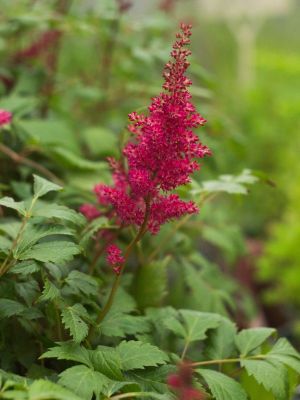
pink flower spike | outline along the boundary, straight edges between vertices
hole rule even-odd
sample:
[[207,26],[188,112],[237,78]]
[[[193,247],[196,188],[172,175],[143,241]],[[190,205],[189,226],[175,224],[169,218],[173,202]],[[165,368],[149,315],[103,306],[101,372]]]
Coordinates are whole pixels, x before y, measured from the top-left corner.
[[125,258],[122,256],[122,252],[120,248],[113,244],[111,245],[109,245],[106,250],[107,254],[107,258],[106,259],[109,265],[115,268],[118,267],[125,262]]
[[1,109],[0,110],[0,127],[10,124],[11,120],[12,120],[12,114],[8,111]]
[[[204,125],[206,121],[197,111],[191,100],[192,96],[189,91],[189,87],[192,83],[185,73],[190,65],[188,57],[191,53],[187,47],[190,43],[191,25],[181,24],[181,31],[176,35],[176,39],[171,52],[171,59],[165,66],[163,74],[164,80],[161,93],[152,98],[147,114],[130,113],[128,117],[130,122],[128,129],[132,135],[122,150],[123,157],[121,162],[111,158],[109,162],[112,172],[112,185],[98,184],[93,188],[99,204],[105,209],[104,214],[116,224],[123,228],[131,225],[141,227],[145,223],[143,234],[147,230],[154,234],[159,232],[161,225],[171,220],[179,218],[185,215],[198,212],[196,205],[192,201],[186,202],[170,192],[177,188],[190,182],[192,174],[200,168],[199,159],[211,154],[210,150],[201,143],[194,130]],[[108,261],[115,254],[108,254]],[[114,262],[113,267],[119,266]]]

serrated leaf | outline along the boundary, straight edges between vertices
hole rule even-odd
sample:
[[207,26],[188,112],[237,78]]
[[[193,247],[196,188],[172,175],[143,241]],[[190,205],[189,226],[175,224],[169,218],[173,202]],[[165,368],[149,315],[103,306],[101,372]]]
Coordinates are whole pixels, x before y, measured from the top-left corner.
[[252,174],[250,170],[244,170],[241,174],[236,176],[232,175],[220,175],[218,179],[219,180],[203,181],[203,190],[206,192],[226,192],[230,194],[244,194],[242,195],[248,194],[247,185],[256,183],[258,180],[258,178]]
[[241,366],[245,368],[248,374],[249,375],[254,377],[256,381],[264,386],[267,391],[271,391],[279,400],[285,400],[287,395],[286,390],[287,372],[284,366],[280,363],[274,361],[260,360],[248,360],[244,359],[246,360],[241,360]]
[[212,330],[209,336],[205,346],[205,353],[208,358],[212,360],[217,359],[224,359],[229,357],[233,353],[234,347],[234,341],[237,329],[234,323],[229,320],[223,317],[220,321],[219,325],[216,329]]
[[58,235],[73,236],[74,232],[67,228],[62,226],[48,225],[41,225],[39,226],[31,224],[27,224],[27,225],[18,244],[14,253],[17,259],[23,252],[29,249],[40,240],[47,237]]
[[79,246],[78,246],[72,242],[61,240],[63,241],[53,241],[40,243],[35,245],[31,248],[27,250],[19,256],[19,260],[25,260],[32,259],[44,262],[63,263],[71,260],[76,254],[80,254],[81,250]]
[[121,370],[122,366],[121,365],[121,360],[119,355],[115,349],[108,347],[102,346],[98,346],[97,349],[89,352],[90,357],[93,367],[96,371],[100,372],[109,378],[113,380],[122,381],[123,377]]
[[15,315],[20,315],[25,309],[24,305],[16,301],[4,298],[0,298],[0,320],[4,318],[8,318]]
[[37,175],[33,175],[34,181],[33,187],[34,195],[37,198],[41,197],[48,193],[52,191],[59,191],[63,189],[62,187],[48,180]]
[[288,340],[284,338],[280,338],[275,344],[269,353],[268,352],[265,356],[267,360],[273,360],[278,361],[288,366],[293,369],[300,374],[300,355],[295,349],[288,341]]
[[70,391],[52,382],[47,380],[40,379],[35,381],[29,386],[28,393],[28,400],[50,400],[48,399],[55,400],[83,400],[72,392],[74,390]]
[[245,329],[239,332],[235,339],[236,345],[242,356],[249,354],[250,352],[254,350],[267,340],[272,334],[276,333],[276,330],[272,328],[252,328],[248,329]]
[[0,205],[4,206],[5,207],[13,209],[17,211],[22,215],[25,216],[26,214],[26,207],[24,202],[23,201],[17,202],[12,198],[10,197],[4,197],[0,199]]
[[186,335],[186,331],[183,325],[177,318],[173,317],[169,317],[163,321],[163,324],[171,331],[176,335],[182,337],[183,339]]
[[65,206],[54,203],[47,203],[40,200],[36,202],[36,203],[32,211],[32,216],[49,218],[53,218],[57,220],[65,220],[79,226],[86,224],[86,220],[83,215]]
[[86,323],[81,318],[73,307],[66,307],[66,308],[62,310],[61,314],[62,318],[62,321],[65,327],[69,330],[72,337],[75,342],[78,343],[85,339],[88,333],[88,327]]
[[75,394],[79,396],[81,400],[91,400],[94,394],[98,397],[103,388],[109,381],[104,375],[98,372],[91,369],[84,365],[79,366],[75,366],[67,369],[61,373],[60,372],[59,384],[63,385],[72,390]]
[[9,273],[18,274],[24,275],[24,276],[35,273],[36,272],[40,270],[40,268],[38,264],[32,260],[28,261],[24,261],[16,263],[11,269],[10,267]]
[[151,328],[147,318],[142,316],[134,316],[118,312],[110,311],[110,312],[101,323],[99,327],[102,333],[107,336],[120,337],[125,337],[128,335],[134,335],[139,333],[143,333],[150,332]]
[[213,396],[213,399],[218,400],[247,400],[247,395],[242,386],[238,382],[227,376],[219,372],[213,370],[205,369],[197,369],[197,372],[203,377],[207,384]]
[[180,310],[179,312],[183,319],[186,333],[184,337],[187,342],[191,342],[199,340],[202,340],[206,338],[206,331],[209,329],[215,328],[219,325],[221,318],[218,314],[208,313],[189,310]]
[[147,391],[156,392],[164,394],[168,393],[169,391],[168,387],[166,383],[168,375],[176,371],[176,366],[164,365],[159,367],[153,368],[148,368],[147,370],[131,371],[126,374],[127,378],[139,384],[139,385],[143,391]]
[[77,293],[81,293],[88,296],[91,295],[97,295],[98,290],[98,286],[97,283],[94,278],[86,274],[76,270],[73,270],[68,276],[65,281],[68,285],[72,292]]
[[38,300],[38,302],[49,301],[51,301],[59,297],[60,297],[60,292],[58,288],[49,280],[47,279],[44,284],[44,287],[41,295]]
[[58,346],[50,348],[47,352],[43,353],[40,359],[49,358],[54,358],[60,360],[68,360],[78,362],[86,365],[92,368],[92,362],[91,362],[88,350],[81,346],[77,343],[71,342],[61,342]]
[[138,341],[123,341],[118,345],[116,349],[121,359],[122,366],[124,370],[143,369],[148,366],[156,366],[160,364],[165,364],[168,358],[165,353],[155,346],[145,343]]

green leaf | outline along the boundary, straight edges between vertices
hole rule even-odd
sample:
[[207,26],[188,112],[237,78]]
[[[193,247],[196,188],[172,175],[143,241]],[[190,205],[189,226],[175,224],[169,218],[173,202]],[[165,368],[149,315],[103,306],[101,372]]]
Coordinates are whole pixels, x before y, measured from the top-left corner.
[[18,274],[26,276],[27,275],[32,274],[40,270],[40,269],[39,265],[35,262],[31,260],[29,261],[25,261],[16,263],[11,269],[10,267],[9,273]]
[[285,400],[287,395],[286,390],[287,372],[284,366],[280,363],[274,361],[260,360],[248,360],[244,359],[246,360],[241,360],[241,366],[245,368],[248,374],[249,375],[254,377],[256,381],[264,386],[267,391],[271,391],[279,399]]
[[151,328],[147,318],[142,316],[134,316],[112,311],[110,311],[100,325],[100,329],[103,334],[107,336],[120,337],[125,337],[128,335],[134,335],[149,332]]
[[34,195],[35,199],[43,196],[49,192],[54,191],[59,191],[63,189],[62,187],[37,175],[33,175],[34,179],[34,183],[33,187]]
[[60,205],[53,203],[48,203],[41,201],[37,201],[32,211],[32,216],[42,217],[49,218],[53,218],[59,220],[65,220],[79,226],[86,224],[86,220],[83,215],[65,206]]
[[9,254],[8,253],[12,245],[12,241],[7,238],[3,236],[0,236],[0,251],[5,254]]
[[186,332],[184,337],[187,342],[191,342],[205,339],[207,330],[218,327],[221,317],[217,314],[201,312],[189,310],[180,310],[180,314],[183,319]]
[[235,339],[236,344],[242,356],[246,356],[247,355],[258,347],[269,338],[272,334],[276,333],[276,330],[272,328],[252,328],[248,329],[245,329],[239,332]]
[[168,359],[165,353],[158,348],[152,345],[138,341],[123,341],[118,345],[116,349],[121,359],[122,366],[124,370],[143,369],[148,366],[155,366],[160,364],[164,364]]
[[63,263],[71,260],[76,254],[80,254],[81,250],[79,246],[78,246],[72,242],[66,241],[51,241],[37,244],[20,255],[19,258],[21,260],[25,260],[32,259],[43,262]]
[[[162,261],[156,262],[149,264],[144,265],[142,269],[141,267],[136,274],[134,283],[135,297],[140,308],[144,309],[148,307],[155,307],[160,306],[164,298],[167,293],[167,266],[170,260],[169,256]],[[149,286],[149,281],[151,283]]]
[[76,343],[80,343],[81,341],[85,339],[88,333],[88,327],[87,325],[78,314],[78,313],[74,307],[65,307],[67,308],[63,309],[61,313],[62,317],[62,321],[65,326],[70,332],[71,335]]
[[300,355],[288,341],[288,340],[284,338],[280,338],[275,344],[269,353],[266,354],[266,359],[278,361],[288,366],[293,369],[300,374]]
[[248,192],[247,185],[255,184],[258,180],[257,176],[252,175],[251,171],[246,169],[241,174],[236,176],[230,175],[221,175],[218,180],[214,180],[208,181],[203,182],[203,190],[206,192],[226,192],[230,194],[241,194],[246,195]]
[[0,205],[4,206],[5,207],[13,209],[17,211],[22,215],[25,216],[26,214],[26,207],[24,202],[23,201],[17,202],[12,198],[10,197],[4,197],[0,199]]
[[52,400],[83,400],[72,392],[74,390],[70,391],[50,381],[40,379],[34,381],[30,386],[28,390],[28,400],[47,400],[51,399]]
[[0,224],[0,232],[3,232],[12,239],[15,239],[19,231],[21,226],[21,222],[13,219],[8,218],[6,219],[2,218],[2,220]]
[[98,346],[96,350],[90,351],[90,358],[93,366],[96,371],[100,372],[109,378],[113,380],[122,381],[123,377],[121,370],[122,366],[120,357],[116,350],[112,348],[103,346]]
[[38,302],[49,301],[51,301],[59,297],[60,297],[60,292],[58,288],[49,280],[47,279],[44,284],[44,287],[41,295],[38,300]]
[[213,370],[205,369],[197,369],[197,371],[205,380],[215,400],[247,400],[247,395],[242,386],[238,382],[227,376],[219,372]]
[[68,360],[78,362],[86,365],[92,368],[92,364],[88,350],[81,346],[77,343],[71,342],[61,342],[58,346],[50,348],[47,352],[43,353],[39,358],[41,359],[48,358],[54,358],[60,360]]
[[102,162],[95,162],[84,159],[74,153],[67,148],[57,147],[52,148],[48,149],[48,153],[58,162],[64,166],[68,168],[85,171],[98,171],[103,170],[107,166]]
[[185,328],[181,322],[176,318],[172,316],[164,320],[163,323],[166,327],[176,335],[182,337],[182,338],[186,337],[186,332]]
[[166,383],[168,375],[176,371],[176,367],[168,365],[163,365],[163,366],[152,368],[147,368],[147,370],[131,371],[126,374],[127,378],[132,381],[137,382],[143,391],[151,391],[160,393],[164,394],[169,392],[168,387]]
[[16,258],[28,249],[32,247],[36,243],[40,240],[47,237],[57,235],[62,235],[71,236],[75,233],[67,228],[62,226],[48,225],[43,225],[37,226],[29,223],[27,224],[23,234],[14,253],[15,253]]
[[117,144],[117,138],[115,134],[105,128],[97,126],[98,127],[90,127],[85,130],[83,134],[83,137],[89,149],[93,155],[111,155],[115,153]]
[[109,381],[104,375],[87,367],[83,365],[79,365],[67,369],[61,373],[60,372],[59,384],[63,385],[72,390],[75,394],[79,396],[81,400],[91,400],[94,394],[97,396],[99,396],[104,387]]
[[88,296],[91,295],[97,295],[98,290],[98,286],[97,283],[94,278],[86,274],[76,270],[73,270],[68,276],[65,280],[72,292],[77,293],[77,294],[81,293]]
[[20,303],[16,301],[4,298],[0,298],[0,320],[4,318],[8,318],[15,315],[20,315],[25,309],[25,307]]
[[208,358],[212,360],[217,359],[224,359],[230,357],[234,350],[234,341],[236,333],[236,325],[226,318],[222,318],[219,325],[216,329],[212,330],[205,345],[205,353]]

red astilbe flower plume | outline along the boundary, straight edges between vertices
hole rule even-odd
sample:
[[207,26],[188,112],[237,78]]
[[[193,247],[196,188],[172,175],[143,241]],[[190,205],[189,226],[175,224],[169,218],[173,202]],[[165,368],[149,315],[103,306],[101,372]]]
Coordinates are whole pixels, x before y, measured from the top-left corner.
[[191,96],[188,89],[192,81],[185,76],[189,63],[186,58],[192,53],[186,48],[190,43],[191,25],[181,24],[181,32],[176,35],[176,39],[171,54],[173,60],[166,64],[163,75],[165,80],[163,87],[164,91],[152,99],[148,115],[132,113],[128,116],[131,122],[128,128],[133,135],[132,139],[128,142],[123,150],[124,165],[112,159],[109,160],[112,171],[114,184],[110,186],[99,184],[95,186],[94,191],[101,207],[107,208],[106,214],[121,226],[135,225],[140,226],[146,223],[146,229],[155,235],[159,230],[161,225],[170,220],[178,218],[184,215],[196,213],[198,209],[194,203],[181,200],[178,195],[168,193],[180,186],[190,182],[190,175],[200,167],[196,160],[210,154],[209,149],[201,144],[193,129],[203,125],[206,121],[201,115],[197,113],[194,106],[191,102]]
[[168,376],[167,381],[168,386],[174,391],[176,392],[178,400],[204,400],[206,397],[205,393],[193,387],[193,372],[192,368],[188,364],[183,362],[178,367],[177,373],[172,374]]
[[122,265],[125,261],[125,259],[123,256],[121,251],[116,245],[112,244],[113,245],[109,245],[106,250],[107,254],[107,255],[106,259],[108,264],[112,267],[114,272],[118,275],[120,273]]

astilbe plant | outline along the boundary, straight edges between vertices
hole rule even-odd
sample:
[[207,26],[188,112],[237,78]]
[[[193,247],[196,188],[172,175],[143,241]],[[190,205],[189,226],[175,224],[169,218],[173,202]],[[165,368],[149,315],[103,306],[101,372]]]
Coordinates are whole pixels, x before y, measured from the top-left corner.
[[[177,225],[199,211],[196,204],[182,199],[174,191],[189,182],[194,171],[199,169],[198,159],[210,154],[209,149],[201,144],[192,130],[206,123],[192,105],[188,88],[192,82],[185,76],[188,66],[190,26],[182,25],[171,54],[173,60],[165,66],[163,92],[153,99],[147,115],[130,114],[129,130],[132,135],[123,150],[121,160],[108,159],[112,170],[113,185],[98,184],[94,189],[99,205],[85,204],[81,208],[82,215],[55,201],[64,198],[57,195],[63,187],[34,174],[32,194],[24,189],[24,181],[16,194],[21,201],[6,196],[0,199],[0,206],[4,216],[0,224],[0,324],[1,332],[0,355],[0,398],[29,400],[45,398],[55,400],[112,400],[150,398],[158,400],[200,400],[205,399],[226,400],[289,399],[300,373],[300,355],[284,337],[271,346],[275,330],[271,328],[245,329],[239,332],[235,324],[224,316],[225,312],[205,308],[202,302],[207,293],[202,280],[203,271],[188,264],[189,258],[180,254],[187,285],[184,291],[192,301],[189,306],[177,301],[184,309],[174,309],[166,297],[165,306],[155,307],[158,303],[143,306],[138,303],[138,295],[129,292],[130,273],[124,277],[123,287],[119,289],[125,266],[133,248],[146,233],[156,235],[166,222],[185,216]],[[99,231],[92,267],[96,265],[101,254],[106,250],[106,261],[110,265],[114,281],[105,304],[102,300],[107,288],[106,282],[86,269],[89,240]],[[159,286],[161,276],[159,270],[165,267],[164,261],[151,263],[152,252],[146,261],[141,253],[141,266],[136,275],[146,272],[144,280],[149,287]],[[0,151],[45,176],[50,173],[41,165],[20,156],[1,142]],[[0,128],[8,142],[12,113],[0,109]],[[128,228],[134,232],[133,239],[123,252],[117,245],[123,230]],[[233,181],[243,193],[247,190],[241,184],[249,181],[249,172],[236,177]],[[218,181],[211,181],[211,192],[207,184],[205,194],[218,192]],[[16,113],[11,129],[13,133],[18,129],[18,117]],[[147,270],[149,264],[156,278],[149,277]],[[167,286],[167,275],[165,275],[163,292]],[[220,184],[224,191],[224,180]]]
[[172,60],[166,64],[163,75],[165,81],[163,85],[164,92],[153,98],[147,115],[134,112],[128,116],[131,122],[128,128],[133,136],[124,147],[122,160],[109,159],[114,184],[110,186],[102,184],[97,184],[94,189],[99,205],[99,209],[89,204],[84,204],[81,208],[82,213],[90,220],[100,215],[105,215],[121,228],[133,225],[138,227],[138,233],[129,245],[122,256],[120,250],[114,245],[109,245],[107,261],[112,267],[117,276],[109,300],[98,321],[99,323],[110,309],[114,295],[119,283],[119,279],[132,248],[144,235],[148,231],[152,234],[157,234],[163,224],[171,220],[179,218],[187,214],[193,214],[199,211],[194,201],[183,201],[177,194],[171,193],[174,189],[190,182],[190,176],[199,168],[198,159],[210,154],[210,150],[200,143],[198,136],[192,130],[203,125],[206,121],[196,110],[191,101],[191,95],[188,89],[192,82],[186,75],[186,71],[189,66],[187,59],[191,52],[186,48],[190,43],[191,25],[181,24],[181,32],[176,35],[176,39],[171,54]]

